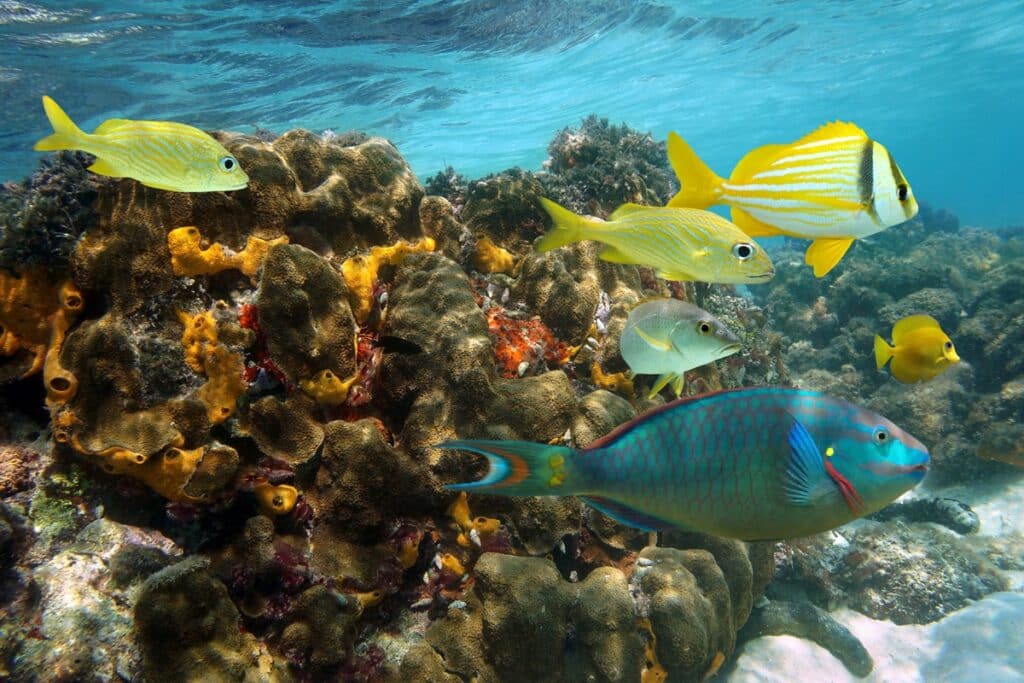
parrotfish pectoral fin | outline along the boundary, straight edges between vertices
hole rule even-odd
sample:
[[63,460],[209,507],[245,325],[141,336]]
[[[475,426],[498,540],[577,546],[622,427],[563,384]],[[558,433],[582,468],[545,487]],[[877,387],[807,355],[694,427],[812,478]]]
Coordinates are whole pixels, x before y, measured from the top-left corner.
[[853,243],[853,238],[818,238],[811,243],[805,255],[805,263],[813,267],[815,276],[820,278],[827,274],[842,258]]
[[691,147],[674,131],[669,133],[667,141],[667,150],[670,163],[679,180],[681,189],[668,203],[668,207],[686,207],[704,209],[719,202],[723,179],[715,174],[695,153]]
[[731,209],[731,216],[733,223],[737,225],[744,233],[751,237],[772,236],[784,234],[781,230],[765,223],[761,221],[739,207],[733,206]]
[[656,531],[671,528],[675,525],[638,511],[631,507],[602,497],[586,496],[580,496],[583,501],[600,512],[625,525],[646,531]]
[[578,453],[569,447],[511,440],[455,440],[437,444],[435,448],[465,450],[484,455],[488,459],[490,468],[486,476],[479,481],[446,485],[449,490],[513,496],[558,495],[573,495],[581,491],[582,483],[572,462]]
[[45,113],[53,129],[54,133],[37,141],[34,146],[35,151],[50,151],[70,149],[78,149],[85,135],[53,99],[44,95],[42,99]]
[[787,500],[792,504],[800,506],[809,506],[831,490],[822,455],[809,432],[797,419],[793,418],[787,437],[790,448],[790,459],[785,474],[784,489]]
[[887,343],[881,336],[876,335],[874,341],[874,349],[876,364],[876,369],[881,370],[885,365],[893,356],[894,348]]
[[584,239],[583,230],[588,221],[556,203],[546,198],[541,197],[540,202],[545,211],[549,214],[553,222],[553,228],[536,243],[535,249],[540,252],[546,252]]

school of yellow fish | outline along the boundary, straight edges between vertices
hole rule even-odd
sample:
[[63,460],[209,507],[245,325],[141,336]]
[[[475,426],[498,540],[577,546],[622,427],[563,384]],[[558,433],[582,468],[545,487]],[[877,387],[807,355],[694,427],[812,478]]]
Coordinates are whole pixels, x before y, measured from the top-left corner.
[[[541,253],[583,240],[594,240],[604,245],[599,257],[609,262],[650,266],[662,279],[731,284],[767,283],[775,275],[771,258],[753,237],[784,235],[812,240],[804,259],[819,279],[834,269],[856,239],[866,237],[913,218],[919,209],[909,184],[888,150],[853,123],[830,122],[792,143],[762,145],[745,154],[726,180],[713,172],[675,131],[668,134],[668,157],[681,188],[665,207],[622,204],[605,220],[575,214],[547,198],[540,201],[555,226],[534,245]],[[246,188],[250,180],[235,157],[210,135],[193,126],[167,121],[104,120],[91,134],[82,131],[52,98],[43,95],[43,106],[54,132],[35,143],[35,150],[82,150],[97,157],[88,170],[100,175],[133,179],[150,188],[180,192],[234,191]],[[712,315],[694,306],[644,305],[630,315],[620,343],[623,356],[635,374],[658,374],[651,395],[669,384],[678,397],[686,371],[738,351],[738,339]],[[892,346],[876,335],[874,350],[878,370],[889,364],[892,377],[903,383],[928,381],[960,361],[952,342],[930,315],[911,315],[897,322],[892,331]],[[704,209],[714,205],[730,206],[732,221]]]

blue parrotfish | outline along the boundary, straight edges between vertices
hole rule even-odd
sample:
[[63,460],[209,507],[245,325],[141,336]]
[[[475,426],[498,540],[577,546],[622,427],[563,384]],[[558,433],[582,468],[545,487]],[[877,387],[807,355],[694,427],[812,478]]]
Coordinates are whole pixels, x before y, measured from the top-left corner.
[[723,391],[679,400],[644,413],[584,449],[512,440],[455,440],[438,444],[439,448],[469,451],[484,455],[489,461],[489,473],[479,481],[449,485],[450,490],[513,496],[578,495],[591,506],[629,526],[650,531],[674,527],[744,540],[770,540],[800,537],[831,529],[880,509],[919,483],[927,471],[929,452],[921,442],[879,414],[818,392],[789,388],[763,387]]
[[615,263],[645,265],[655,269],[657,276],[668,280],[739,284],[765,283],[774,276],[774,266],[764,249],[729,221],[713,213],[702,210],[644,206],[636,204],[623,204],[610,215],[608,221],[578,215],[550,200],[541,197],[540,203],[555,224],[536,244],[536,250],[544,252],[583,240],[594,240],[605,245],[599,256],[603,260]]
[[815,276],[822,277],[838,263],[856,238],[866,237],[912,218],[918,212],[918,205],[908,182],[888,150],[853,123],[831,122],[792,143],[763,145],[745,154],[727,180],[717,176],[676,132],[669,133],[667,145],[669,159],[682,187],[667,206],[702,208],[715,204],[729,204],[733,222],[742,230],[753,237],[784,234],[813,240],[805,255],[805,262],[813,267]]
[[35,143],[34,149],[40,151],[63,150],[81,150],[96,156],[96,161],[87,168],[92,172],[103,176],[132,178],[149,187],[178,192],[201,192],[238,190],[246,187],[249,180],[236,158],[212,137],[200,129],[178,122],[106,119],[91,134],[83,132],[53,99],[43,95],[44,110],[55,132]]

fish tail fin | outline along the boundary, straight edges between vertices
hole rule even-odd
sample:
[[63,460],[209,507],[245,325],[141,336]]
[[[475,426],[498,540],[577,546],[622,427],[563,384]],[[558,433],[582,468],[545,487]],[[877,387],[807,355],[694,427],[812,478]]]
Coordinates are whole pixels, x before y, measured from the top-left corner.
[[580,216],[552,201],[541,196],[540,201],[542,206],[551,218],[554,224],[553,228],[538,241],[535,248],[539,252],[545,252],[585,239],[584,235],[585,227],[594,222]]
[[488,458],[489,468],[487,475],[481,480],[447,485],[448,490],[515,496],[553,495],[572,495],[582,490],[581,473],[573,466],[577,451],[569,447],[532,442],[496,440],[454,440],[438,444],[436,448],[465,450],[483,455]]
[[669,133],[667,144],[669,161],[680,183],[681,190],[668,202],[667,206],[703,209],[720,202],[723,179],[712,171],[696,154],[693,150],[675,131]]
[[874,341],[874,348],[876,364],[876,369],[881,370],[885,365],[893,356],[894,352],[894,348],[889,345],[881,336],[876,335]]
[[34,146],[35,151],[52,151],[79,148],[82,140],[86,135],[53,99],[45,95],[42,98],[45,113],[53,129],[54,133],[37,141]]

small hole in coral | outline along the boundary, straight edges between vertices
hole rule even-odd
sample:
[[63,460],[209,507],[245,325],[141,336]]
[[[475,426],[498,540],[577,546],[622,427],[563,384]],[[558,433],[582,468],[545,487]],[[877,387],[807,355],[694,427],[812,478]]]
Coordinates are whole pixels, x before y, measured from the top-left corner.
[[221,407],[220,411],[222,415],[226,415],[230,414],[231,410],[230,408],[226,407]]
[[178,453],[177,449],[172,449],[166,453],[165,458],[167,460],[173,460],[177,458]]
[[82,306],[82,298],[76,295],[71,295],[66,298],[65,303],[66,307],[73,309],[76,309]]
[[54,436],[55,440],[62,443],[65,443],[69,441],[69,437],[66,433],[62,432],[57,432]]
[[188,234],[193,236],[198,234],[198,230],[195,228],[191,228],[188,230]]
[[135,461],[140,464],[144,463],[145,462],[145,458],[142,454],[137,454],[135,457]]
[[477,518],[475,520],[477,524],[484,524],[489,520],[485,517],[482,516]]
[[279,495],[275,495],[272,500],[271,503],[273,507],[278,508],[283,506],[284,502],[283,498]]
[[332,373],[328,371],[329,372],[325,372],[324,377],[329,380],[330,379],[334,376],[333,375]]
[[62,377],[56,377],[50,380],[50,387],[53,391],[60,392],[65,392],[69,390],[71,386],[71,382],[67,379]]

